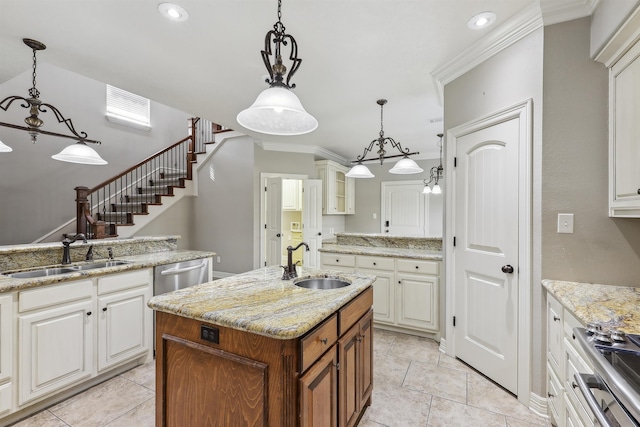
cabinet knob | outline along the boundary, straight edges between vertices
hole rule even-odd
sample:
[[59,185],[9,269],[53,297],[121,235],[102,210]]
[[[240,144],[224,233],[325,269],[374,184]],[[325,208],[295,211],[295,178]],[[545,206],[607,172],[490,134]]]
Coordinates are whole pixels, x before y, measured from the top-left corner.
[[559,321],[561,320],[559,316],[555,316],[554,314],[553,319],[555,321]]
[[327,338],[323,338],[319,340],[321,341],[320,342],[325,345],[327,344],[328,340]]
[[276,234],[276,237],[281,237],[281,233],[277,233],[279,234]]
[[416,269],[419,269],[419,266],[415,266]]
[[323,234],[320,232],[318,232],[318,236],[321,236]]
[[377,265],[376,262],[373,262],[373,265],[376,266]]
[[107,311],[107,307],[105,307],[101,309],[103,310],[101,311],[106,312]]
[[640,187],[637,191],[638,194],[640,194]]
[[572,388],[576,389],[577,387],[578,389],[578,384],[577,386],[576,382],[572,382]]
[[92,312],[90,311],[89,310],[86,314],[88,315],[86,316],[91,316]]
[[339,259],[336,259],[336,263],[340,262],[339,261]]
[[556,397],[556,395],[551,393],[548,393],[548,397],[551,398]]

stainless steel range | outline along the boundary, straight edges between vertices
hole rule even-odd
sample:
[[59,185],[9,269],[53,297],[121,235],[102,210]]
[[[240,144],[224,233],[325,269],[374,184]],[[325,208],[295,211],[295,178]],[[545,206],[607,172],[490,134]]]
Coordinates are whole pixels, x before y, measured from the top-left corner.
[[575,377],[577,384],[600,425],[606,427],[613,426],[640,426],[640,335],[625,334],[620,331],[604,328],[599,324],[590,324],[585,328],[577,328],[573,330],[576,339],[585,351],[594,368],[594,373],[576,373]]

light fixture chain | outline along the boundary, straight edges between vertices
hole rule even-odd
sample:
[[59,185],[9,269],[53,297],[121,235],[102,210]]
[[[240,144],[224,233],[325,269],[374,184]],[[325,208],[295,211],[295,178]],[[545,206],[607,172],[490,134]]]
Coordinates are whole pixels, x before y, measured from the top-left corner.
[[383,105],[385,104],[381,104],[381,129],[379,134],[381,138],[382,137],[384,136],[383,125]]
[[33,62],[32,69],[33,67],[32,76],[32,87],[29,91],[30,96],[33,98],[39,98],[40,93],[36,87],[36,70],[37,66],[36,59],[36,49],[33,49]]

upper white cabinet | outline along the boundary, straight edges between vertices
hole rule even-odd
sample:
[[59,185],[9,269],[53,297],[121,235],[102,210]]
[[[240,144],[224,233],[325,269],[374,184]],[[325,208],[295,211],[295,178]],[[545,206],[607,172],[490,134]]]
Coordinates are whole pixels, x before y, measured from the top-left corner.
[[640,43],[636,43],[633,47],[616,62],[610,69],[610,139],[609,160],[610,186],[609,215],[613,217],[640,217],[640,151],[640,123],[637,119],[640,113]]
[[317,177],[323,181],[323,201],[322,212],[325,215],[338,214],[355,214],[355,185],[354,178],[345,177],[348,170],[348,168],[330,160],[323,160],[321,161],[316,161],[316,167]]
[[302,181],[295,179],[282,179],[282,210],[298,211],[302,210]]

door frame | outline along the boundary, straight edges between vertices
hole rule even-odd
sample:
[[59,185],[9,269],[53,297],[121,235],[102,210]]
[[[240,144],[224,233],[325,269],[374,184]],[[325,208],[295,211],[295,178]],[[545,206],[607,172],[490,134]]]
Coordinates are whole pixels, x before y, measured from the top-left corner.
[[260,175],[260,222],[260,255],[259,268],[263,268],[266,261],[265,245],[266,237],[264,226],[266,222],[266,209],[264,185],[265,179],[279,177],[283,179],[292,179],[305,180],[309,178],[308,175],[299,174],[269,173],[261,172]]
[[[518,337],[517,352],[518,356],[517,381],[517,398],[522,403],[529,407],[531,378],[531,341],[532,260],[532,189],[533,105],[532,98],[498,111],[447,130],[446,135],[446,160],[445,173],[448,184],[445,194],[445,226],[444,257],[446,282],[455,283],[455,260],[453,252],[453,239],[455,235],[455,223],[456,209],[455,202],[456,180],[454,161],[457,148],[457,139],[472,133],[515,118],[519,119],[519,131],[520,145],[519,149],[518,212],[519,231],[518,260],[519,269],[518,312]],[[446,353],[455,357],[455,328],[452,321],[455,314],[455,286],[447,286],[445,302],[446,312],[445,324],[446,340]]]

